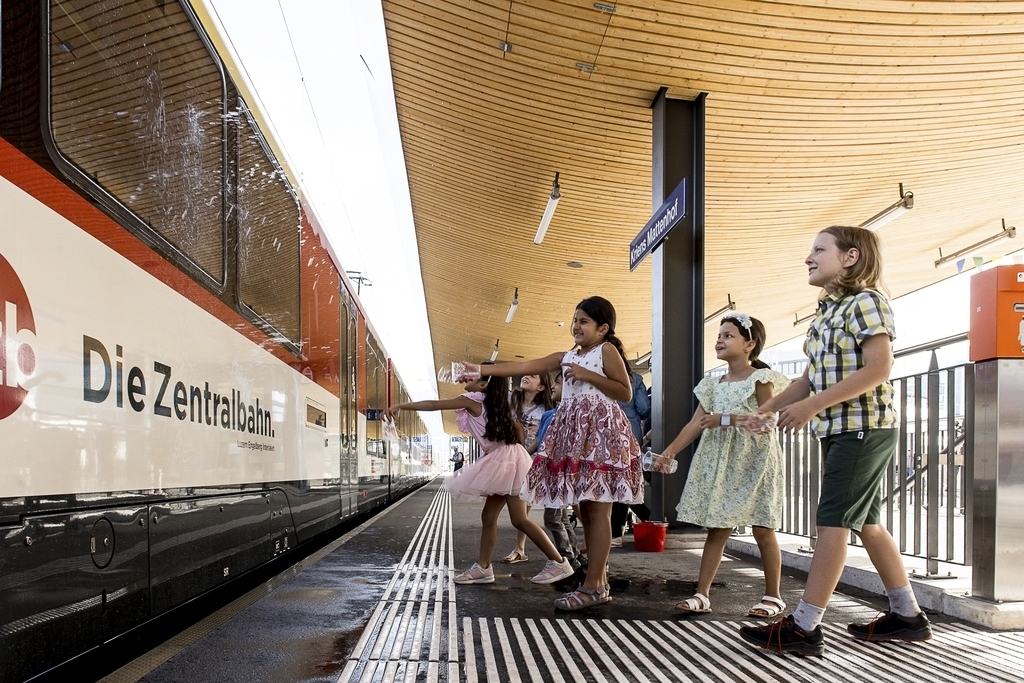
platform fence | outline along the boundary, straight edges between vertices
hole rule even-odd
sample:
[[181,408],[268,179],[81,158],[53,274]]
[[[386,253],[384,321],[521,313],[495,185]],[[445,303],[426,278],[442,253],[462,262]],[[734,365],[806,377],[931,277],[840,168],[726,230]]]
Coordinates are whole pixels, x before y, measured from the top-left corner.
[[[974,413],[974,364],[965,364],[892,379],[899,408],[899,438],[884,480],[881,520],[893,536],[902,554],[925,559],[928,575],[939,575],[939,563],[971,565]],[[819,443],[806,427],[796,434],[779,433],[784,453],[784,511],[781,532],[808,537],[812,549],[816,540],[815,518],[820,489],[821,464]],[[851,532],[851,545],[859,545],[857,537]]]

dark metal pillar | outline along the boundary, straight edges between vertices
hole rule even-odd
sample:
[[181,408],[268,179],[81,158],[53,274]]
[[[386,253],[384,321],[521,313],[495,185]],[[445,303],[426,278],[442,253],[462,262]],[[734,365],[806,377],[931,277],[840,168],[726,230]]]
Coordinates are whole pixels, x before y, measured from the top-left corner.
[[[686,215],[652,254],[653,321],[652,330],[652,447],[657,453],[674,439],[696,410],[697,402],[692,390],[703,376],[704,328],[704,192],[705,93],[700,94],[694,101],[667,99],[663,87],[653,101],[652,150],[652,206],[656,211],[684,177],[687,182]],[[692,446],[678,455],[679,469],[672,475],[653,474],[651,500],[654,519],[664,519],[677,526],[675,508],[682,494],[693,451]]]

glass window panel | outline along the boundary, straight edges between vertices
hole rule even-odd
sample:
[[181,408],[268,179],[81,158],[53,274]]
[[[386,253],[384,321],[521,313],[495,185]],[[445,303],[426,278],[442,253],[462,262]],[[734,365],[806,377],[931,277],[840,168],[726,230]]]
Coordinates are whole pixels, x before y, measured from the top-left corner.
[[387,376],[383,356],[374,338],[368,335],[367,340],[366,386],[367,390],[367,453],[377,457],[383,457],[387,454],[382,442],[383,435],[381,428],[380,415],[386,407],[385,403]]
[[223,208],[225,117],[225,80],[220,66],[180,3],[148,0],[50,0],[50,130],[55,147],[70,165],[102,190],[98,192],[86,179],[83,186],[106,204],[116,204],[156,246],[205,273],[217,285],[225,284]]
[[300,339],[300,216],[298,200],[283,172],[269,151],[248,110],[243,105],[239,119],[239,164],[237,194],[239,296],[245,307],[286,339],[297,345]]

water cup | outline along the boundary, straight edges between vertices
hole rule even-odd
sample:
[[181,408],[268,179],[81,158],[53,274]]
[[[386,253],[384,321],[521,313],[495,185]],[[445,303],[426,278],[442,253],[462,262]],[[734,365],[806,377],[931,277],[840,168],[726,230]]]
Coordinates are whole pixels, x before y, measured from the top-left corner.
[[[671,474],[677,471],[678,465],[678,461],[672,459],[664,458],[648,450],[642,455],[642,466],[644,471],[657,472],[665,474]],[[660,469],[658,466],[660,461]]]
[[766,434],[774,431],[777,427],[778,417],[777,413],[754,413],[747,417],[746,429],[754,434]]
[[437,374],[438,381],[451,384],[459,384],[473,378],[474,373],[470,373],[466,368],[465,363],[454,361],[447,366],[442,366],[439,370]]

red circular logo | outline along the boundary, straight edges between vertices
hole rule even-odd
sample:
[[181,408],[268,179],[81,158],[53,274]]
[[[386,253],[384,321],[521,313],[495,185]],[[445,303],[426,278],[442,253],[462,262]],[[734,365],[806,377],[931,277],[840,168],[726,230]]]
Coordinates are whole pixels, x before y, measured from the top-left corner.
[[4,257],[0,254],[0,419],[4,419],[16,411],[23,403],[28,393],[22,383],[34,373],[36,362],[35,353],[31,344],[35,337],[34,318],[26,292],[14,269]]

